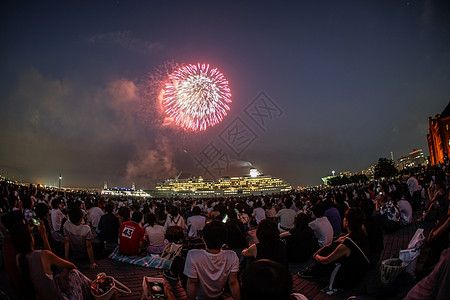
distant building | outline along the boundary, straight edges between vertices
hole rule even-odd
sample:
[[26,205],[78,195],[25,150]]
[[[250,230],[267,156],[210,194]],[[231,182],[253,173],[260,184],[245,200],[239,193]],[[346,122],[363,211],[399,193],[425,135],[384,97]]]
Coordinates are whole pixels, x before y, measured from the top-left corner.
[[448,159],[450,150],[450,102],[442,113],[434,118],[430,117],[428,119],[429,123],[429,127],[427,137],[428,144],[430,155],[430,161],[431,165],[443,164],[445,160]]
[[398,169],[401,170],[408,168],[418,167],[419,166],[423,166],[427,164],[427,161],[425,157],[422,149],[414,149],[412,152],[405,156],[401,156],[398,160]]
[[155,197],[171,197],[175,196],[182,197],[218,197],[237,196],[260,195],[274,194],[291,191],[292,188],[285,180],[267,175],[262,174],[257,170],[252,168],[249,175],[245,175],[240,177],[223,177],[217,180],[205,179],[201,177],[195,178],[180,179],[177,177],[172,179],[168,179],[161,183],[158,183],[155,189],[151,194]]
[[374,173],[375,169],[375,165],[373,165],[371,166],[366,169],[361,171],[361,174],[368,176],[370,178],[372,178],[373,177],[375,172]]
[[328,176],[321,178],[323,182],[323,183],[325,186],[329,185],[329,183],[332,179],[337,178],[342,178],[344,175],[341,174],[341,175]]

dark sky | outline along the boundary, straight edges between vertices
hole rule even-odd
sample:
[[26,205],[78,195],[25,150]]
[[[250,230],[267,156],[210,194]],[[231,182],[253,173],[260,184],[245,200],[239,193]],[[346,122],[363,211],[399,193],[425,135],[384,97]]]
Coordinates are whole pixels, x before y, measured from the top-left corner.
[[[428,117],[441,113],[450,100],[450,10],[448,1],[368,1],[220,1],[2,1],[0,24],[0,173],[25,181],[55,185],[61,172],[64,187],[101,187],[106,180],[109,186],[130,186],[133,181],[138,188],[153,188],[155,183],[182,173],[182,177],[202,175],[206,177],[245,174],[252,165],[267,174],[287,179],[293,186],[316,185],[332,171],[359,171],[372,165],[381,157],[406,155],[415,148],[422,148],[428,156],[426,137]],[[228,115],[223,122],[202,133],[186,132],[165,122],[158,98],[158,79],[172,64],[207,63],[219,69],[229,81],[233,101]]]

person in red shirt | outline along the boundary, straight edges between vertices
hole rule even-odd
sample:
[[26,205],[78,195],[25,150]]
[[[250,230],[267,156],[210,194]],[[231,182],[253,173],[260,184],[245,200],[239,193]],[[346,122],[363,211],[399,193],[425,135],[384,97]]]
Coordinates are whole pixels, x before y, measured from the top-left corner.
[[140,225],[141,220],[142,222],[143,214],[139,211],[135,211],[132,216],[131,221],[123,222],[119,232],[120,237],[119,252],[124,255],[136,255],[140,254],[141,250],[145,248],[144,241],[144,237],[145,231]]

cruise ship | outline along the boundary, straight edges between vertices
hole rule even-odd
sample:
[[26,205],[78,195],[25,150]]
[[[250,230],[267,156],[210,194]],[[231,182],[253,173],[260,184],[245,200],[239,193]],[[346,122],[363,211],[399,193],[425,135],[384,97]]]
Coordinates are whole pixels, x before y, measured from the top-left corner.
[[195,178],[179,179],[179,175],[172,179],[168,179],[161,183],[158,183],[154,195],[156,197],[206,197],[220,197],[237,196],[260,195],[273,194],[291,191],[292,187],[285,180],[267,175],[263,175],[257,169],[252,168],[249,175],[245,175],[240,177],[230,177],[226,176],[216,180],[209,179],[205,179],[201,177]]

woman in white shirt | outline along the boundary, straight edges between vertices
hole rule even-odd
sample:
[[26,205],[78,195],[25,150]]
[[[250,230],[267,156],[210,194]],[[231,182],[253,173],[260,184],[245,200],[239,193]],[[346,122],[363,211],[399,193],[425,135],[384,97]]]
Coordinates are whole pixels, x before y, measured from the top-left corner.
[[165,239],[165,230],[163,226],[157,224],[155,214],[149,213],[146,219],[146,226],[144,227],[145,231],[145,238],[148,243],[147,247],[147,251],[152,254],[158,254],[162,253],[167,244],[169,243],[167,239]]

